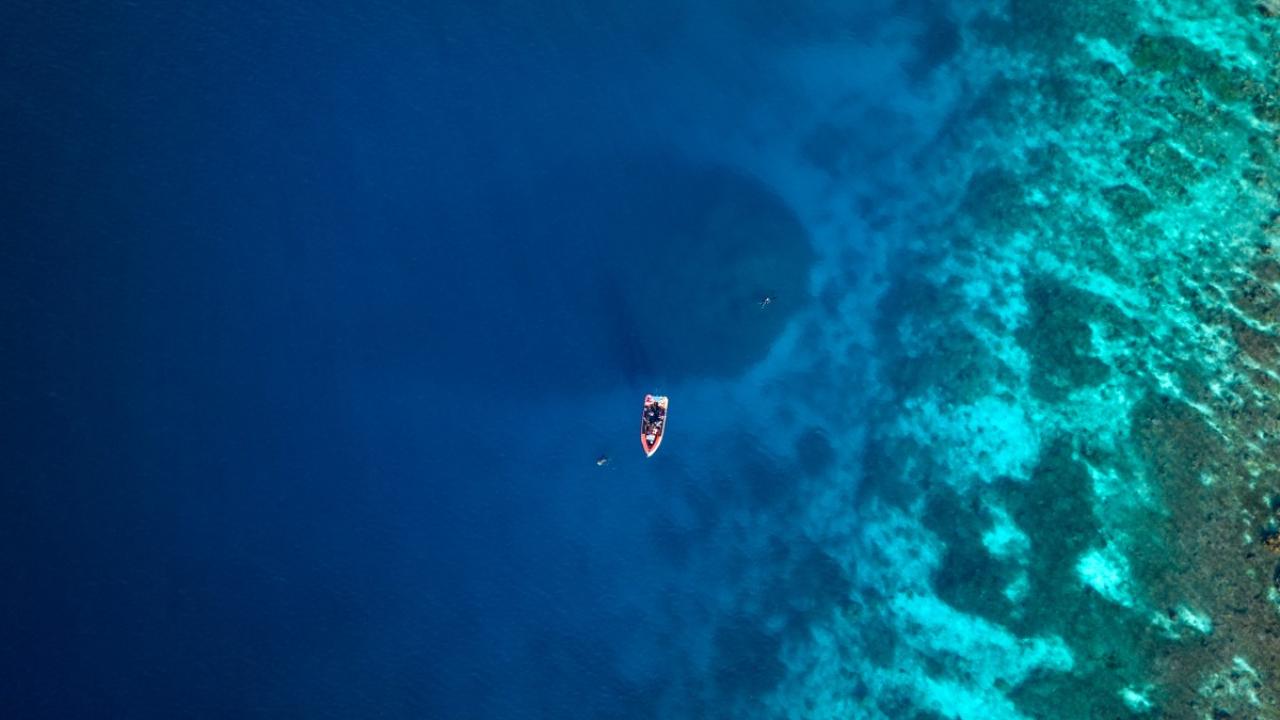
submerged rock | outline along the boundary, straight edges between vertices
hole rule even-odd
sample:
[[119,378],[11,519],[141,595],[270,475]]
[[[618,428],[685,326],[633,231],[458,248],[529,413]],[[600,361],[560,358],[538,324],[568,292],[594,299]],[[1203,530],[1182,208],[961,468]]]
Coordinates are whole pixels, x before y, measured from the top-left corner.
[[[794,311],[808,298],[808,271],[814,259],[806,229],[788,206],[767,184],[727,167],[689,167],[643,164],[604,170],[597,180],[607,191],[589,199],[598,232],[624,251],[600,258],[599,297],[614,308],[619,320],[619,352],[640,354],[648,366],[642,369],[669,380],[698,376],[722,376],[736,374],[763,357]],[[777,298],[761,313],[761,297]]]

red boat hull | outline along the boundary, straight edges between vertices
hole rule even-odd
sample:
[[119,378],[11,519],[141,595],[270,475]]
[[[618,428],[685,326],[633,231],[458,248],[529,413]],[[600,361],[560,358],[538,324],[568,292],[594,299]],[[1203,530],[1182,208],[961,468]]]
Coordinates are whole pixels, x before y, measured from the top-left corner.
[[[665,432],[665,425],[668,403],[668,397],[662,396],[646,395],[644,407],[642,413],[642,423],[640,436],[642,447],[647,457],[651,457],[661,445]],[[655,423],[651,423],[648,418],[651,408],[656,408],[659,413],[659,420]]]

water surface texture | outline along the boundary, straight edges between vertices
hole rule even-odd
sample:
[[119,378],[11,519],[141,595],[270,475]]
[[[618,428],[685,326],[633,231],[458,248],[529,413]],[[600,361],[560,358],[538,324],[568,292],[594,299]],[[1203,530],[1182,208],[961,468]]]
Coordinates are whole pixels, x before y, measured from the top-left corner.
[[[1280,718],[1280,202],[1278,4],[1225,0],[657,2],[55,3],[18,0],[0,8],[0,562],[0,709],[13,718],[905,719]],[[639,401],[650,391],[671,397],[668,436],[651,460],[638,447]]]

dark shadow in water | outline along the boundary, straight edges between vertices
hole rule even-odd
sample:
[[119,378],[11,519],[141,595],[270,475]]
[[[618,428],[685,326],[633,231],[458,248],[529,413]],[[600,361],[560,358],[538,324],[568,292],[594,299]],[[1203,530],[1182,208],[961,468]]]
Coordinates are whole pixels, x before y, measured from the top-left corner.
[[[660,687],[648,683],[640,684],[626,678],[618,671],[619,659],[610,645],[544,629],[533,633],[526,645],[521,667],[529,668],[529,675],[516,680],[528,688],[529,693],[524,710],[533,718],[563,718],[567,720],[578,718],[615,718],[619,720],[644,720],[657,717],[656,705]],[[494,678],[495,685],[501,686],[512,679]],[[484,695],[491,698],[494,687],[490,686]],[[591,692],[583,693],[583,686],[591,688]]]
[[654,376],[654,365],[650,357],[650,353],[638,331],[638,324],[620,286],[615,282],[600,281],[598,285],[599,308],[607,330],[622,379],[629,385],[635,386],[643,383]]
[[[807,275],[813,259],[805,231],[792,211],[763,182],[722,167],[694,168],[628,166],[616,183],[618,203],[603,223],[614,235],[618,252],[601,265],[633,312],[637,333],[655,356],[662,359],[662,371],[670,378],[737,373],[762,356],[784,326],[789,312],[803,303],[807,295]],[[763,309],[758,301],[767,294],[779,301]]]
[[785,667],[779,658],[782,643],[779,637],[766,631],[760,618],[731,617],[718,626],[713,634],[712,655],[713,680],[716,690],[729,698],[754,699],[774,687],[784,675]]
[[795,454],[800,467],[808,477],[820,477],[834,466],[836,455],[831,442],[822,428],[814,426],[807,429],[800,435],[795,444]]
[[[417,310],[392,317],[414,317],[415,327],[383,327],[394,338],[379,345],[454,381],[487,383],[501,377],[527,377],[532,385],[564,391],[585,386],[616,386],[620,373],[628,383],[674,382],[695,377],[732,376],[763,357],[793,311],[806,302],[808,273],[814,257],[805,230],[791,209],[764,183],[727,167],[695,166],[669,157],[655,156],[642,161],[617,161],[563,169],[526,183],[490,187],[480,200],[465,208],[454,208],[434,231],[420,282],[410,284],[400,302]],[[765,309],[758,304],[765,294],[778,299]]]

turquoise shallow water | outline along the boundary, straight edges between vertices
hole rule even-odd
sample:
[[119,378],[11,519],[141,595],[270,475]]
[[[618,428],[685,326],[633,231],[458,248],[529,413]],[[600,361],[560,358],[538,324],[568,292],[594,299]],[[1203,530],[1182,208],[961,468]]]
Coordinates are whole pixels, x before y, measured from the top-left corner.
[[[813,316],[814,371],[859,379],[837,398],[874,407],[851,436],[863,444],[836,452],[859,462],[841,467],[848,493],[825,486],[805,496],[792,531],[826,548],[850,584],[849,603],[834,602],[783,643],[784,672],[768,704],[770,713],[795,717],[1276,717],[1277,556],[1264,543],[1275,531],[1275,284],[1276,21],[1250,2],[1205,9],[1197,3],[1099,3],[1060,5],[1018,3],[970,11],[960,23],[961,53],[948,70],[962,74],[964,87],[930,141],[907,152],[913,173],[906,204],[875,208],[888,249],[868,345],[858,346],[857,313],[836,302]],[[834,396],[812,411],[840,418]],[[817,347],[851,349],[844,361],[817,352]],[[836,272],[819,296],[841,297]]]
[[[734,713],[796,718],[1277,717],[1277,557],[1266,542],[1276,531],[1276,289],[1275,234],[1276,20],[1250,2],[1205,9],[1196,2],[1016,4],[954,10],[960,54],[920,83],[918,103],[902,102],[892,154],[881,173],[862,173],[866,147],[841,145],[843,118],[825,116],[803,142],[832,184],[791,180],[824,257],[814,275],[815,306],[761,370],[769,395],[790,409],[800,464],[817,469],[775,513],[742,512],[722,529],[750,557],[768,557],[767,544],[777,543],[776,566],[744,568],[725,607],[769,631],[713,638],[713,645],[779,659],[768,687],[742,687]],[[880,239],[855,256],[842,249],[839,238],[852,231]],[[797,402],[796,387],[806,382],[834,388]],[[850,196],[871,198],[850,218],[838,209]],[[899,188],[901,202],[884,202],[884,187]]]

